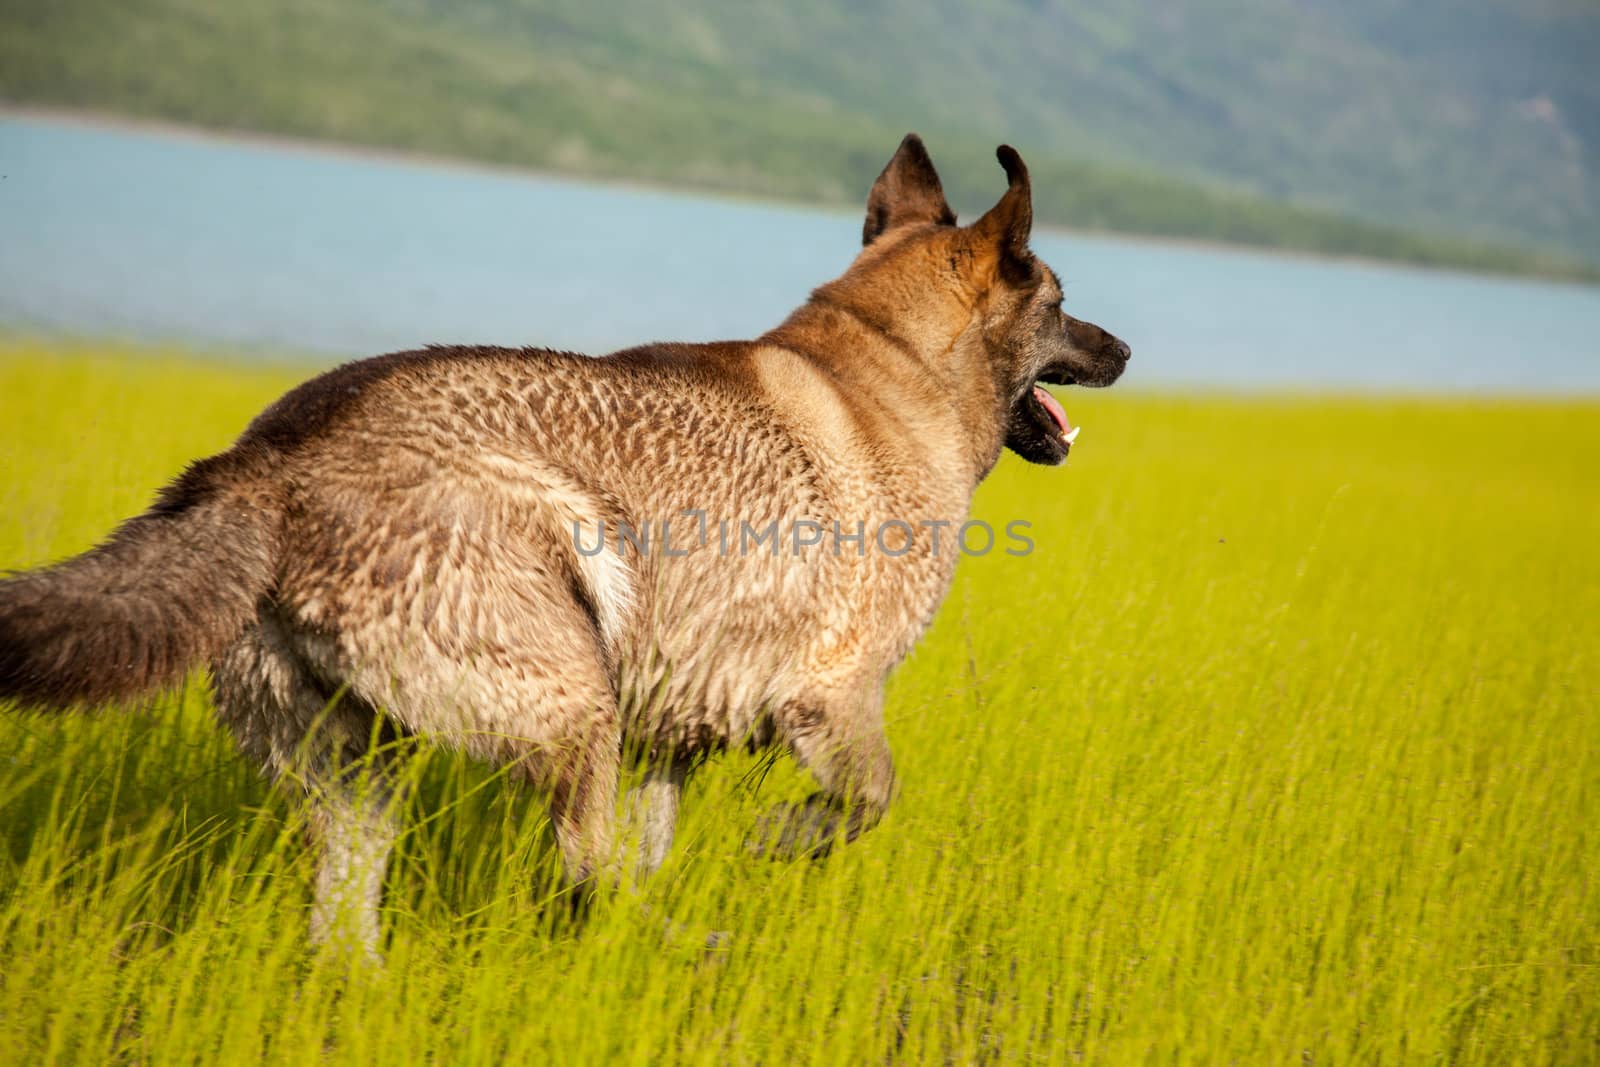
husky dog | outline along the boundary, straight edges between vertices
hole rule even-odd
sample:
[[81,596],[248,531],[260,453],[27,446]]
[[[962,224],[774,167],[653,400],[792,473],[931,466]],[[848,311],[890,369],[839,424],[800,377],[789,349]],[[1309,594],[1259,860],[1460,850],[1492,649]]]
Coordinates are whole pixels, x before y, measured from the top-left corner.
[[318,855],[312,936],[347,935],[372,950],[379,938],[377,904],[396,825],[388,745],[371,757],[379,788],[359,785],[347,771],[382,737],[421,736],[514,770],[545,789],[568,879],[582,888],[611,876],[619,771],[626,752],[642,759],[645,775],[630,806],[640,820],[639,870],[654,870],[670,846],[680,790],[693,763],[728,744],[787,747],[821,788],[774,824],[772,851],[816,854],[878,822],[892,798],[895,774],[881,716],[884,679],[924,631],[952,580],[951,533],[966,520],[973,491],[1007,449],[1046,466],[1065,461],[1077,432],[1043,384],[1109,386],[1131,355],[1123,341],[1064,312],[1058,278],[1030,252],[1030,176],[1015,149],[997,150],[1009,188],[975,224],[958,226],[921,139],[908,134],[869,192],[861,254],[782,323],[755,341],[646,345],[597,358],[535,348],[433,347],[349,363],[299,386],[261,413],[228,451],[194,463],[143,512],[84,555],[0,582],[0,697],[43,709],[102,704],[174,686],[196,665],[209,665],[217,712],[248,756],[305,791]]

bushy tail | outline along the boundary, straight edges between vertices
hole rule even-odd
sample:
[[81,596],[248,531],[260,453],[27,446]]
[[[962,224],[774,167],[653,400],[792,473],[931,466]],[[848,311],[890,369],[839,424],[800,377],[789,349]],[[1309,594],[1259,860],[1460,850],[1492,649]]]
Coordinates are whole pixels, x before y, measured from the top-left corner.
[[0,697],[32,706],[60,708],[126,699],[175,686],[192,666],[213,657],[232,641],[254,615],[257,600],[271,588],[276,565],[277,511],[259,496],[237,490],[235,457],[227,454],[196,464],[164,491],[154,508],[122,524],[107,541],[87,553],[49,567],[0,579]]

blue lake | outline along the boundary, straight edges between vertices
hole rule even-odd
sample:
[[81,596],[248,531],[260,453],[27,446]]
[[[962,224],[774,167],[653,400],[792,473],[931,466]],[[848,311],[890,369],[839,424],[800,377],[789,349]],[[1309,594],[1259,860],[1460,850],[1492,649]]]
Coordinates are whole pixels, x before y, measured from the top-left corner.
[[[815,285],[841,272],[858,248],[860,216],[439,165],[15,117],[0,118],[0,330],[115,337],[229,347],[247,354],[354,356],[438,342],[533,344],[598,353],[649,340],[703,340],[754,336],[779,321]],[[1033,244],[1064,280],[1069,311],[1118,333],[1135,349],[1128,384],[1411,390],[1600,391],[1600,289],[1044,231]],[[955,205],[969,218],[984,205]]]

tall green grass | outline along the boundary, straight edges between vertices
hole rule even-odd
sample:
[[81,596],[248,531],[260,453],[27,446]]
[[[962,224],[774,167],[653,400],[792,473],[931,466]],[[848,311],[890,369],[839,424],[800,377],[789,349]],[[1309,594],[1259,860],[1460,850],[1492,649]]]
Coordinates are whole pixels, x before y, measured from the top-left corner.
[[[930,635],[892,681],[887,708],[903,793],[882,827],[820,864],[753,860],[742,844],[764,809],[808,790],[792,766],[725,758],[692,782],[674,856],[642,894],[616,896],[579,925],[559,903],[553,851],[538,807],[489,771],[446,755],[427,756],[389,888],[387,966],[365,973],[304,948],[308,870],[294,808],[236,756],[197,686],[151,706],[62,719],[0,714],[0,1062],[868,1063],[873,1062],[1591,1063],[1600,1045],[1600,757],[1599,405],[1588,402],[1183,397],[1071,391],[1067,408],[1087,428],[1067,470],[1039,470],[1008,457],[977,499],[981,517],[1034,523],[1035,554],[967,559]],[[191,458],[221,448],[293,375],[169,356],[12,346],[0,352],[0,566],[29,566],[87,547]]]

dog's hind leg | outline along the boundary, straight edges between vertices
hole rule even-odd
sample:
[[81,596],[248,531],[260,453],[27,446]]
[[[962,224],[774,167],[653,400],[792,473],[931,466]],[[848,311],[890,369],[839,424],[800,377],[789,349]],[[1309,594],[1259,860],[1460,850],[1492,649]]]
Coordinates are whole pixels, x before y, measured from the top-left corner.
[[313,942],[360,949],[369,959],[378,960],[381,934],[379,912],[390,853],[399,832],[398,808],[400,799],[388,757],[374,751],[366,770],[344,767],[325,780],[312,782],[309,789],[311,835],[318,851],[310,929]]
[[235,734],[242,750],[279,781],[297,786],[307,798],[309,832],[317,855],[310,930],[313,943],[327,943],[377,959],[380,937],[379,908],[390,851],[398,834],[395,734],[391,725],[361,700],[348,693],[327,693],[295,655],[270,607],[262,607],[257,620],[212,665],[218,716]]
[[576,891],[579,906],[588,902],[598,888],[617,883],[614,831],[621,759],[621,741],[615,699],[608,687],[574,685],[579,680],[569,675],[549,685],[539,685],[530,697],[540,708],[568,725],[559,736],[536,744],[508,743],[508,761],[519,765],[536,788],[544,791],[549,799],[549,812],[568,884]]
[[617,697],[599,648],[576,601],[550,596],[539,604],[538,629],[525,625],[502,630],[505,652],[502,662],[474,666],[472,688],[485,695],[476,720],[493,730],[476,749],[495,762],[512,766],[549,799],[549,811],[568,883],[577,890],[579,901],[586,901],[597,887],[617,882],[614,838],[622,749]]

